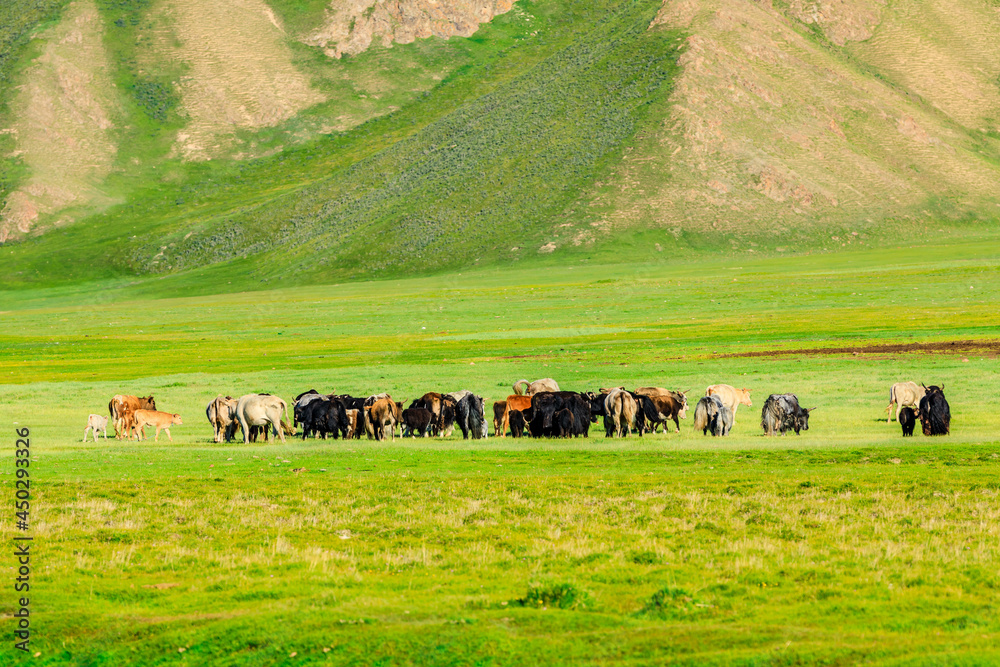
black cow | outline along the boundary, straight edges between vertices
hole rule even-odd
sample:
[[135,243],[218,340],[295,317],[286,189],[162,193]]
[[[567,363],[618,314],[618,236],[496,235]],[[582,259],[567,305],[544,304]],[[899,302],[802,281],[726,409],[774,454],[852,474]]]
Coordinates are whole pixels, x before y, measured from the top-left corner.
[[900,411],[898,419],[902,429],[902,435],[905,437],[913,435],[916,421],[916,412],[910,407],[903,407]]
[[696,406],[694,416],[694,430],[702,430],[704,435],[711,431],[714,436],[727,436],[733,425],[733,412],[715,395],[702,397]]
[[948,435],[950,431],[950,408],[943,392],[943,387],[933,385],[925,388],[927,392],[920,401],[919,408],[919,417],[924,435],[928,436],[939,435]]
[[572,431],[574,437],[578,435],[589,437],[589,428],[591,421],[591,404],[583,395],[575,392],[561,391],[559,392],[540,392],[532,395],[531,404],[531,418],[529,422],[529,430],[532,437],[550,437],[560,435],[555,419],[555,414],[563,409],[567,409],[573,414],[574,420]]
[[808,422],[810,413],[817,408],[805,409],[800,407],[797,397],[793,394],[771,394],[762,408],[761,425],[766,435],[784,434],[787,430],[794,430],[797,435],[802,430],[809,430]]
[[426,437],[431,424],[432,415],[430,411],[425,408],[409,408],[402,411],[403,432],[403,436],[414,436],[418,434],[422,437]]
[[345,404],[342,400],[323,397],[312,401],[305,405],[301,417],[303,429],[302,435],[304,441],[310,433],[319,434],[324,439],[328,433],[333,435],[334,439],[341,437],[347,438],[348,430],[350,425]]
[[554,415],[559,437],[570,438],[574,433],[574,416],[571,410],[567,408],[563,408]]
[[456,403],[456,421],[463,434],[463,439],[469,439],[470,435],[475,439],[486,438],[487,426],[485,419],[483,398],[469,392]]
[[359,440],[366,432],[366,413],[364,409],[366,398],[360,398],[351,396],[347,394],[340,395],[331,395],[330,399],[340,399],[344,404],[346,409],[351,410],[358,410],[358,422],[352,437]]
[[293,425],[296,426],[302,421],[301,416],[305,408],[309,403],[322,397],[317,390],[312,389],[295,396],[293,407]]
[[511,432],[511,437],[516,438],[520,438],[523,436],[525,425],[525,417],[521,410],[511,410],[508,414],[508,421]]

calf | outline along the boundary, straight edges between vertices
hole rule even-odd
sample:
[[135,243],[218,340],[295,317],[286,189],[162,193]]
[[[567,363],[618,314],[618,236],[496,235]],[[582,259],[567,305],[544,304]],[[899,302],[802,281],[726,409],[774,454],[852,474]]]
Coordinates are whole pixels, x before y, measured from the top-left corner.
[[[349,426],[346,438],[351,439],[358,436],[359,421],[361,413],[361,411],[357,409],[347,409],[347,414]],[[363,423],[361,427],[363,431]]]
[[156,430],[154,441],[158,442],[158,437],[160,430],[164,430],[168,436],[168,438],[172,443],[172,439],[169,428],[172,425],[182,425],[183,423],[179,414],[175,414],[152,410],[141,410],[134,411],[135,428],[138,434],[138,440],[144,440],[144,427],[147,425],[154,426]]
[[418,434],[422,437],[427,437],[431,424],[432,414],[427,408],[407,408],[401,412],[403,428],[403,437],[409,436],[414,437]]
[[910,407],[903,407],[899,412],[899,416],[898,420],[902,429],[902,435],[905,437],[912,436],[913,434],[916,422],[916,412]]
[[134,421],[134,412],[139,409],[156,410],[155,400],[152,395],[145,397],[138,397],[130,395],[115,395],[109,403],[109,413],[116,431],[116,438],[120,439],[124,436],[130,439],[135,430]]
[[933,385],[926,388],[927,394],[920,400],[919,409],[919,415],[924,435],[928,436],[939,435],[948,435],[950,431],[950,408],[943,392],[943,387]]
[[520,410],[506,411],[506,417],[509,424],[512,438],[520,438],[523,436],[525,425],[525,418],[523,414]]
[[92,429],[95,444],[98,440],[98,432],[103,431],[104,438],[107,440],[107,431],[108,417],[90,413],[85,430],[83,442],[86,442],[89,433]]
[[562,437],[568,438],[572,436],[574,431],[574,415],[568,408],[564,408],[556,413],[554,416],[559,436]]
[[507,405],[506,401],[498,401],[493,403],[494,421],[493,419],[495,434],[496,437],[505,437],[505,431],[504,424],[506,419]]

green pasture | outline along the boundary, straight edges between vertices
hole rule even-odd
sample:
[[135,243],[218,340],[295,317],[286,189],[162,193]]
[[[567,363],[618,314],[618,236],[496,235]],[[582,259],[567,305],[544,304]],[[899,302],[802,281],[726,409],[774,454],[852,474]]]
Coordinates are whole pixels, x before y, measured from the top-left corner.
[[[976,242],[760,259],[593,265],[579,260],[409,279],[198,296],[195,275],[84,284],[0,293],[0,401],[12,446],[14,424],[32,428],[34,663],[54,665],[537,664],[992,664],[999,660],[997,623],[1000,418],[988,403],[1000,388],[995,346],[921,353],[862,351],[874,344],[996,340],[998,244],[988,238]],[[362,394],[385,390],[407,401],[429,390],[472,389],[490,401],[506,397],[514,380],[551,376],[568,390],[651,383],[701,394],[709,383],[724,382],[753,389],[754,407],[740,407],[732,436],[719,440],[692,432],[690,416],[679,432],[608,440],[596,424],[590,438],[569,440],[447,439],[214,444],[203,408],[215,395],[270,391],[289,399],[306,388]],[[158,407],[184,416],[170,441],[80,443],[88,413],[105,414],[111,394],[154,394]],[[902,378],[944,385],[954,414],[950,437],[905,439],[885,418],[889,384]],[[793,392],[816,411],[805,433],[766,439],[757,424],[762,401],[771,392]],[[0,460],[0,493],[13,497],[12,447]],[[823,347],[857,347],[858,353],[819,354]],[[806,349],[802,352],[748,357],[745,353]],[[8,642],[0,647],[5,663],[17,659]],[[9,543],[16,530],[4,520],[0,534]],[[13,596],[5,595],[0,612],[13,613]]]

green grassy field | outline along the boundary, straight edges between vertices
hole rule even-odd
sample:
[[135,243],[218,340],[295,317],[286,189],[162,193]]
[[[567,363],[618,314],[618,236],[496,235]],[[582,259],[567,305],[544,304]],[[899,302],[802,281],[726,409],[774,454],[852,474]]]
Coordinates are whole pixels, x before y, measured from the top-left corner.
[[[196,296],[197,274],[0,293],[0,401],[13,445],[13,423],[33,429],[33,647],[38,665],[498,664],[991,664],[999,661],[997,620],[1000,417],[981,402],[1000,388],[996,364],[997,242],[986,235],[974,242],[733,261],[711,259],[592,265],[586,260],[399,280]],[[491,401],[506,396],[514,380],[550,376],[573,390],[649,383],[699,392],[714,382],[753,388],[754,407],[740,409],[732,436],[716,440],[691,431],[609,440],[595,427],[587,440],[433,439],[389,442],[296,440],[283,444],[214,445],[203,407],[218,393],[276,392],[288,399],[307,388],[361,394],[385,390],[407,401],[429,390],[473,389]],[[117,392],[155,394],[159,408],[184,415],[172,441],[80,443],[87,413],[105,413],[108,398]],[[945,385],[953,416],[952,436],[906,440],[885,420],[888,386],[901,378]],[[804,434],[766,439],[758,426],[760,405],[771,392],[793,392],[817,410]],[[882,352],[867,345],[979,341],[974,345],[923,353]],[[13,498],[12,447],[0,459],[0,492]],[[13,521],[0,522],[0,535],[10,543]],[[823,354],[823,347],[852,347],[856,353]],[[9,642],[0,647],[5,662],[16,660]],[[13,613],[13,597],[6,595],[0,612]],[[767,350],[797,353],[745,356]]]

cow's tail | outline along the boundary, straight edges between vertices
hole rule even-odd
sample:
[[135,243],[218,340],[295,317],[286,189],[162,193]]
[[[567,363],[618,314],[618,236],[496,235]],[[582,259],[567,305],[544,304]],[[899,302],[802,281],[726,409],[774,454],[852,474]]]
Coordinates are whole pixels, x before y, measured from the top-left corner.
[[708,428],[709,422],[709,417],[706,403],[703,401],[699,401],[695,409],[693,422],[694,430],[697,431],[704,431]]
[[[527,391],[530,386],[530,381],[525,379],[521,379],[514,383],[513,389],[516,395],[524,395]],[[524,387],[524,391],[520,388],[523,383]]]

